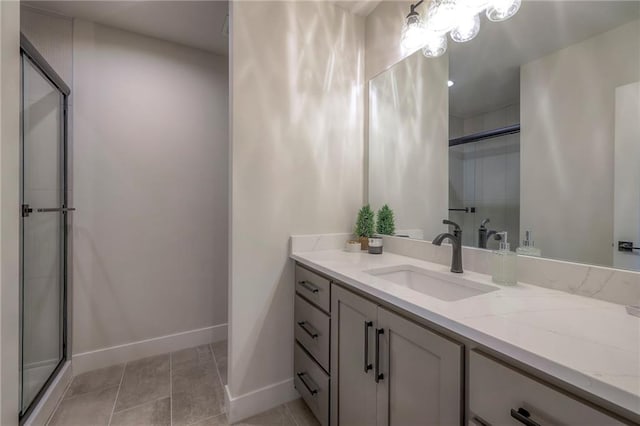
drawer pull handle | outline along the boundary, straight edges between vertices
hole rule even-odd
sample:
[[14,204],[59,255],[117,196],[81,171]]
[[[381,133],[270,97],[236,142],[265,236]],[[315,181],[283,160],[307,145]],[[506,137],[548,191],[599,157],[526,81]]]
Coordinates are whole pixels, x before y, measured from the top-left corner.
[[521,423],[527,426],[540,426],[540,424],[534,421],[530,417],[530,413],[524,408],[520,407],[516,412],[515,408],[510,410],[511,417],[515,419]]
[[375,350],[375,382],[379,384],[379,381],[384,379],[384,374],[380,372],[380,336],[384,334],[384,329],[376,329]]
[[305,321],[301,321],[297,323],[299,327],[303,329],[312,339],[314,339],[318,338],[318,334],[316,330]]
[[315,383],[313,385],[315,386],[310,386],[305,380],[303,377],[308,374],[304,372],[300,372],[296,374],[300,380],[306,388],[310,393],[311,395],[315,395],[319,392],[316,388]]
[[373,326],[373,321],[365,321],[364,324],[364,372],[366,373],[374,367],[369,362],[369,328]]
[[298,284],[307,290],[315,294],[319,292],[319,288],[312,283],[308,281],[304,280],[300,281],[298,281]]
[[479,426],[489,426],[491,425],[479,417],[478,416],[474,416],[471,420],[473,423]]

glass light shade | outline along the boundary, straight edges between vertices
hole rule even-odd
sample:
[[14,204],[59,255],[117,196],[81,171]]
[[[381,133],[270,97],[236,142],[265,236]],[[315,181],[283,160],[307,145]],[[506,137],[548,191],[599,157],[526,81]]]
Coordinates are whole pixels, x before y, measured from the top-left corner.
[[427,12],[426,25],[426,29],[432,33],[445,34],[457,26],[459,19],[459,11],[466,9],[460,6],[459,1],[453,0],[433,0]]
[[425,30],[424,25],[420,17],[417,13],[408,15],[401,31],[401,46],[407,51],[414,51],[422,47],[425,42]]
[[458,42],[467,42],[471,40],[477,36],[479,32],[480,26],[480,19],[478,15],[468,15],[460,19],[459,25],[450,32],[450,35],[453,41]]
[[521,5],[521,0],[492,0],[487,10],[486,15],[488,19],[494,22],[498,22],[506,20],[510,18],[515,15],[518,11]]
[[422,50],[424,56],[430,58],[434,58],[442,56],[446,52],[447,48],[447,39],[446,35],[441,35],[433,33],[428,33],[425,38],[425,44]]

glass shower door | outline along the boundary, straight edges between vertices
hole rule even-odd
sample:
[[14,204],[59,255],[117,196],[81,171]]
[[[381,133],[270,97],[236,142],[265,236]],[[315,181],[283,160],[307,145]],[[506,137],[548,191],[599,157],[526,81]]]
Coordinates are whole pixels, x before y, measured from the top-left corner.
[[47,75],[23,51],[22,60],[22,216],[21,226],[22,238],[21,310],[21,415],[25,414],[38,399],[65,359],[65,300],[66,296],[65,269],[66,256],[65,221],[65,135],[66,129],[65,96]]
[[[512,250],[519,246],[520,196],[520,139],[518,133],[509,133],[449,147],[450,199],[449,218],[463,228],[463,245],[468,246],[479,247],[479,232],[481,224],[486,221],[486,228],[497,232],[506,231]],[[494,238],[490,238],[485,248],[497,249],[499,242]]]

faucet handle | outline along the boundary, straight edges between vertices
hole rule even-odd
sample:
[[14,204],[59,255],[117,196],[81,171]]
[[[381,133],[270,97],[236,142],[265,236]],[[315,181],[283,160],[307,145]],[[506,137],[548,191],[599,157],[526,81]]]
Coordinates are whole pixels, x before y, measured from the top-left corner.
[[448,220],[444,219],[446,220],[443,220],[443,224],[450,225],[455,227],[455,231],[461,231],[461,230],[460,226],[456,223],[452,221]]
[[482,221],[480,227],[485,227],[486,224],[490,222],[490,220],[491,219],[487,218],[483,220]]

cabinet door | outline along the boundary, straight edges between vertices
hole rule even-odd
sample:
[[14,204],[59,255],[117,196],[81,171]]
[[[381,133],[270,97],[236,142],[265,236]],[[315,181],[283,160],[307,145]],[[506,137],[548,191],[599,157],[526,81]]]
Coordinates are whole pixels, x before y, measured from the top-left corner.
[[472,419],[477,416],[486,424],[497,425],[511,424],[516,425],[526,424],[527,420],[543,425],[560,425],[601,426],[622,425],[623,423],[594,408],[539,381],[509,366],[473,350],[470,354],[469,371],[469,405]]
[[376,385],[373,373],[373,342],[376,314],[376,305],[340,287],[332,285],[331,294],[331,310],[332,314],[331,329],[331,370],[332,374],[331,387],[331,424],[352,426],[359,425],[371,426],[376,424]]
[[378,328],[383,334],[378,335],[381,367],[379,384],[377,390],[377,426],[436,425],[460,425],[462,420],[462,364],[463,346],[382,308],[378,308]]

